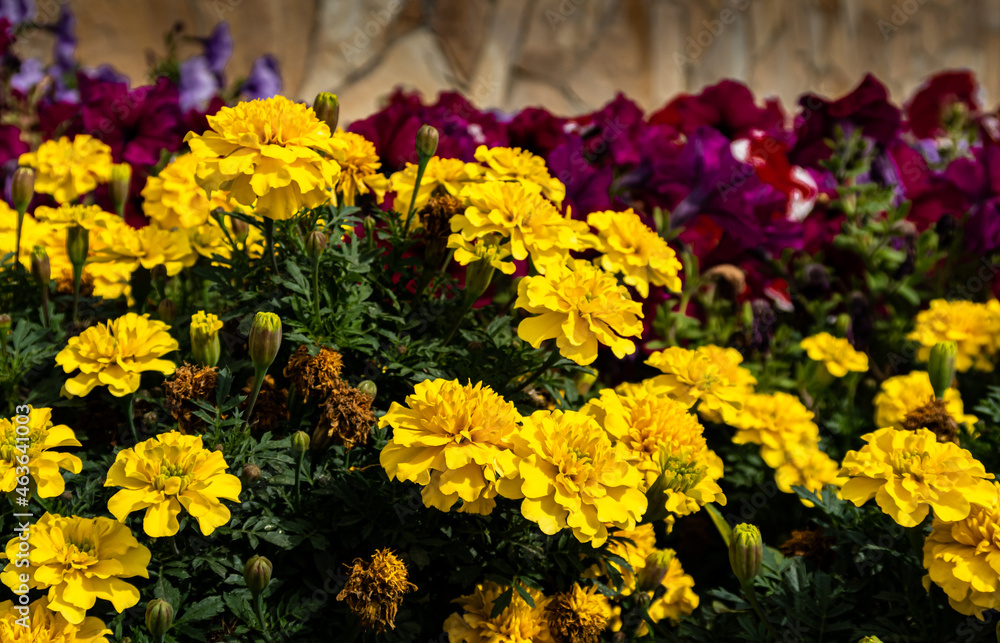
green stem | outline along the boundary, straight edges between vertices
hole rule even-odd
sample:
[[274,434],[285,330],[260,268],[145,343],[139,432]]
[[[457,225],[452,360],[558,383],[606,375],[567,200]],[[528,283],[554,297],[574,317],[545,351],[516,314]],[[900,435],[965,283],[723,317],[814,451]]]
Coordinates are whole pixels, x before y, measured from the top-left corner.
[[249,431],[250,422],[253,410],[266,373],[266,369],[258,369],[255,375],[254,387],[252,391],[246,417],[246,426]]
[[300,486],[300,482],[303,462],[305,457],[305,452],[303,452],[298,454],[298,458],[295,475],[295,494],[296,504],[300,503],[301,499]]
[[72,319],[74,323],[78,323],[78,315],[81,281],[82,281],[83,265],[73,264],[73,296]]
[[743,591],[749,602],[769,632],[776,642],[780,642],[782,640],[764,613],[757,600],[754,588],[751,580],[746,582],[741,583]]
[[129,427],[135,443],[138,444],[139,440],[134,421],[134,414],[133,410],[134,406],[135,393],[132,393],[129,397],[128,407],[127,412]]
[[20,265],[19,260],[23,223],[23,220],[26,213],[18,209],[18,216],[16,230],[16,238],[15,261],[15,267]]
[[408,232],[412,217],[415,210],[415,203],[423,175],[431,157],[423,157],[421,154],[418,158],[417,171],[413,194],[411,199],[402,235],[405,238]]
[[266,245],[266,251],[270,257],[272,268],[275,274],[278,275],[278,268],[274,248],[274,220],[269,218],[265,217],[263,222],[264,226]]
[[464,305],[460,313],[456,319],[444,341],[444,345],[447,345],[455,334],[464,319],[465,315],[472,309],[475,299],[466,297],[467,301]]
[[265,634],[265,638],[270,641],[271,637],[267,632],[267,628],[264,616],[263,592],[259,592],[255,594],[255,610],[259,623],[261,631]]
[[314,320],[318,325],[320,315],[319,279],[319,258],[318,255],[314,261],[313,270],[313,284]]
[[551,367],[560,356],[557,345],[554,344],[548,356],[539,369],[534,372],[524,383],[518,385],[518,390],[524,390],[535,381],[547,370]]
[[49,315],[49,283],[42,284],[42,318],[44,327],[49,328],[50,324]]

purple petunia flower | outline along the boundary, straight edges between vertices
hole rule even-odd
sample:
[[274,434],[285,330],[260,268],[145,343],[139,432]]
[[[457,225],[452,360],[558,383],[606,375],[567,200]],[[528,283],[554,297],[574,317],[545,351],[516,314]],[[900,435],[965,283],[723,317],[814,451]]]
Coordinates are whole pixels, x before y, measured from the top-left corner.
[[220,87],[216,76],[213,72],[209,62],[205,56],[195,56],[181,63],[179,77],[179,105],[182,113],[186,113],[193,109],[204,110],[213,97],[217,94]]
[[240,90],[241,95],[248,100],[269,98],[280,93],[282,86],[279,66],[276,58],[270,55],[264,55],[255,60],[249,73]]
[[229,26],[227,22],[220,22],[213,30],[209,37],[204,42],[204,55],[209,69],[215,76],[220,87],[225,85],[224,71],[228,61],[232,58],[234,45]]

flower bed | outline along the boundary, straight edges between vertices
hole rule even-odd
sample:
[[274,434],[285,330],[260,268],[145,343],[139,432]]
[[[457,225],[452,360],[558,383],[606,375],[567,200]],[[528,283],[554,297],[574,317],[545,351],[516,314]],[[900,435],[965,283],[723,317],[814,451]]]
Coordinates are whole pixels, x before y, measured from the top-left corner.
[[151,84],[133,88],[110,70],[81,70],[72,57],[72,20],[65,11],[57,26],[57,64],[46,71],[8,49],[29,22],[0,18],[4,62],[0,160],[8,199],[0,204],[0,395],[0,488],[5,494],[0,640],[7,641],[626,641],[987,641],[1000,600],[999,384],[993,376],[999,345],[997,118],[977,101],[975,79],[960,70],[935,76],[899,109],[874,77],[835,101],[807,93],[791,111],[727,80],[646,114],[622,95],[596,113],[565,119],[534,108],[511,115],[477,109],[456,93],[433,102],[396,90],[381,112],[342,128],[335,95],[321,94],[310,108],[277,94],[276,64],[264,58],[247,81],[228,86],[223,75],[232,44],[223,25],[206,40],[204,56],[157,61]]

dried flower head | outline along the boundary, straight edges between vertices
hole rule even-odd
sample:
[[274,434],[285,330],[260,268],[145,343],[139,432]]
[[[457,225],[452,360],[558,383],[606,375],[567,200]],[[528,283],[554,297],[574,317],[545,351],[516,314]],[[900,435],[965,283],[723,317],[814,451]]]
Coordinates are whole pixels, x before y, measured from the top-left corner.
[[[290,417],[287,404],[288,394],[287,389],[277,388],[273,375],[267,374],[264,379],[254,409],[254,416],[253,431],[264,432],[273,430]],[[242,391],[248,398],[253,389],[254,377],[249,377]],[[247,400],[241,405],[245,414],[246,411]]]
[[377,550],[370,561],[355,559],[347,582],[344,588],[337,596],[337,600],[346,602],[348,606],[361,620],[362,627],[366,630],[373,629],[383,633],[386,625],[395,630],[394,619],[405,594],[417,589],[413,583],[409,582],[406,565],[390,549]]
[[314,393],[321,398],[329,396],[335,389],[341,386],[340,375],[342,368],[342,358],[340,353],[327,347],[321,347],[316,355],[310,355],[307,346],[303,344],[299,346],[295,353],[291,356],[284,370],[284,375],[290,379],[293,384],[306,400]]
[[217,384],[218,372],[217,367],[191,365],[185,362],[182,366],[177,369],[172,377],[166,380],[163,385],[166,395],[164,406],[178,423],[179,430],[184,433],[200,430],[204,423],[200,418],[196,417],[194,413],[198,408],[192,401],[197,400],[206,400],[214,396]]
[[358,444],[365,444],[376,419],[371,409],[373,398],[355,388],[343,384],[332,391],[322,406],[323,412],[314,436],[328,443],[332,440],[348,449]]

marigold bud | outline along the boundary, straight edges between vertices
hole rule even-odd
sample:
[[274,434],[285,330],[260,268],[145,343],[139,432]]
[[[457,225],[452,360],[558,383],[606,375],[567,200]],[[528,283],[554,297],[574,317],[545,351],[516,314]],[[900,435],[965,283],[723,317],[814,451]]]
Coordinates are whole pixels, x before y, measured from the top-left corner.
[[306,250],[310,257],[315,260],[321,255],[327,246],[328,242],[328,237],[323,233],[317,230],[313,230],[307,237],[306,242]]
[[159,264],[150,269],[150,278],[157,281],[161,281],[166,279],[167,275],[166,266],[162,264]]
[[224,326],[215,314],[207,314],[202,310],[191,316],[190,335],[193,355],[198,362],[206,366],[216,366],[222,352],[218,332]]
[[0,333],[6,333],[11,328],[12,324],[12,317],[8,314],[4,313],[0,315]]
[[369,380],[363,380],[358,384],[357,389],[361,392],[367,395],[373,399],[377,396],[377,386],[373,381]]
[[16,169],[12,178],[12,199],[16,211],[23,215],[27,210],[34,195],[35,172],[33,168],[21,166]]
[[249,224],[243,220],[235,217],[231,217],[231,226],[238,240],[243,241],[249,235]]
[[247,463],[242,467],[240,477],[245,487],[253,484],[260,480],[261,476],[261,469],[256,465],[252,463]]
[[645,592],[653,591],[661,585],[669,570],[669,567],[674,557],[674,552],[667,550],[655,550],[646,557],[644,565],[636,576],[637,586],[640,592]]
[[748,582],[758,575],[762,563],[763,547],[760,531],[756,526],[746,523],[741,523],[734,528],[730,537],[729,556],[733,571],[742,584]]
[[437,129],[430,125],[425,124],[417,131],[415,147],[419,158],[428,159],[434,155],[438,146],[439,138],[439,134]]
[[313,104],[313,109],[318,119],[324,122],[329,126],[331,133],[336,132],[339,119],[339,100],[336,94],[325,92],[320,92],[316,97]]
[[148,629],[155,639],[163,637],[172,624],[174,614],[174,610],[171,604],[165,600],[157,598],[148,603],[145,614],[145,622]]
[[321,452],[328,447],[332,440],[332,434],[324,423],[320,422],[314,429],[309,442],[309,448],[315,452]]
[[165,298],[159,302],[157,309],[157,313],[160,319],[165,322],[172,325],[176,319],[177,313],[177,308],[175,303],[169,298]]
[[121,216],[124,212],[124,207],[129,195],[132,173],[132,167],[127,163],[120,163],[112,165],[109,189],[112,201],[116,212]]
[[31,272],[37,284],[42,287],[47,287],[51,279],[51,271],[49,259],[44,247],[39,245],[35,245],[32,250],[31,263]]
[[81,226],[78,225],[67,228],[66,245],[67,254],[71,263],[77,267],[83,266],[86,262],[87,257],[89,253],[89,231]]
[[364,218],[363,222],[363,226],[367,239],[373,239],[374,232],[376,227],[376,220],[369,215]]
[[939,342],[932,347],[929,358],[928,371],[933,389],[937,398],[942,400],[946,390],[950,388],[954,379],[956,367],[957,344],[954,340],[947,342]]
[[276,313],[264,312],[257,312],[248,338],[248,351],[255,368],[260,372],[264,372],[273,362],[281,345],[282,335],[282,325],[280,317]]
[[254,595],[258,594],[264,591],[269,584],[272,573],[272,564],[267,558],[257,555],[255,555],[246,562],[244,569],[244,578],[247,586]]
[[292,453],[297,456],[303,454],[309,449],[310,441],[310,435],[301,430],[296,432],[291,436],[290,441]]
[[[858,643],[882,643],[881,639],[876,636],[873,635],[869,636],[865,636],[864,638],[860,639]],[[997,638],[1000,639],[1000,637]]]

